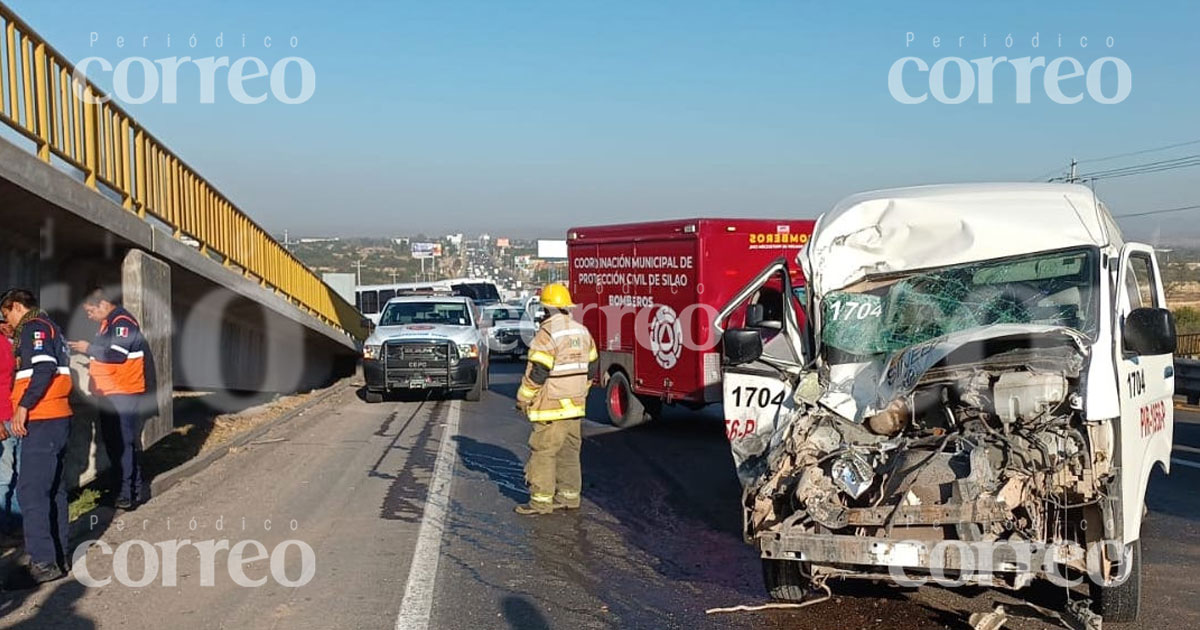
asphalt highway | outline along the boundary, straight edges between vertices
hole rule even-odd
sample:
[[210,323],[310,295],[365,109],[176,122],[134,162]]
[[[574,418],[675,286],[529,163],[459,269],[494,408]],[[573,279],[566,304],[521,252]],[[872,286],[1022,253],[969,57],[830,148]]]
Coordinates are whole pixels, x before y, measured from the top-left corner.
[[[740,540],[739,493],[718,412],[677,412],[658,422],[623,432],[604,423],[598,394],[590,404],[582,457],[585,475],[584,508],[545,517],[518,517],[511,508],[527,499],[522,472],[529,426],[512,409],[519,365],[494,364],[492,388],[479,403],[423,396],[368,405],[351,386],[220,460],[133,512],[113,514],[91,523],[86,538],[104,541],[87,550],[86,564],[92,587],[77,576],[32,590],[0,593],[0,627],[25,628],[472,628],[964,628],[967,612],[988,610],[998,600],[1015,607],[1024,598],[1049,607],[1061,602],[1063,592],[1040,586],[1015,596],[981,588],[951,591],[931,587],[908,591],[882,584],[831,582],[835,599],[803,609],[706,615],[706,608],[765,603],[757,554]],[[1178,412],[1176,459],[1171,475],[1153,479],[1145,528],[1145,600],[1141,622],[1127,628],[1200,627],[1200,499],[1200,413]],[[1030,611],[1008,628],[1056,627]],[[222,543],[241,550],[239,563],[223,548],[207,559],[201,549]]]

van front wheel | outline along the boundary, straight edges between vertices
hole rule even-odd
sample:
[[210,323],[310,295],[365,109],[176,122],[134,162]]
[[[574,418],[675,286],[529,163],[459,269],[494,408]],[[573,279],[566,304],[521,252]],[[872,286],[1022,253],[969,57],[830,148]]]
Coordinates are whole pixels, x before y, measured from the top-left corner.
[[794,560],[786,560],[762,558],[762,570],[764,585],[771,599],[786,602],[802,602],[809,598],[813,590],[810,579],[805,575],[802,562]]
[[1126,548],[1124,561],[1130,563],[1128,576],[1122,583],[1104,587],[1090,580],[1089,588],[1093,604],[1093,610],[1103,617],[1104,622],[1119,623],[1128,623],[1136,621],[1139,615],[1141,592],[1141,575],[1142,563],[1141,540],[1139,539]]

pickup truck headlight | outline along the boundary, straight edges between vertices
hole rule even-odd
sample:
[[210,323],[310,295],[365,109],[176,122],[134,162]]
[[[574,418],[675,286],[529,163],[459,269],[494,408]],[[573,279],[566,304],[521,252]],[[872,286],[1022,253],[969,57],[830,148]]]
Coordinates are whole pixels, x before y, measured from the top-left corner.
[[364,359],[372,360],[380,357],[382,345],[372,345],[368,344],[363,346],[363,355]]
[[479,346],[476,344],[458,344],[458,350],[460,358],[479,358]]

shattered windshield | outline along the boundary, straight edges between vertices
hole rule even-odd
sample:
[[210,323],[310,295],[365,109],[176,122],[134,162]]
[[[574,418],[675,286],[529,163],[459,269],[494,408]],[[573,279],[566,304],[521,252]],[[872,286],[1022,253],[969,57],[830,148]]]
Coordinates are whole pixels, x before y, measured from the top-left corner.
[[1095,296],[1097,249],[1080,249],[1001,260],[977,262],[884,279],[870,279],[841,291],[833,291],[823,296],[821,338],[828,354],[860,356],[889,353],[948,334],[977,327],[1006,323],[1066,326],[1093,337],[1097,309]]

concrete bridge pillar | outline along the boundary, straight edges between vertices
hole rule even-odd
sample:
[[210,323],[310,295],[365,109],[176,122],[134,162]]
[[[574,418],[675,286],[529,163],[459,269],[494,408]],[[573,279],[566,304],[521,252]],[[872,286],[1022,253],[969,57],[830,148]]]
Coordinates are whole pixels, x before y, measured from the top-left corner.
[[148,343],[153,362],[154,383],[148,383],[153,389],[158,413],[148,418],[143,427],[142,439],[144,449],[173,431],[173,414],[172,393],[174,388],[172,347],[173,329],[171,302],[171,270],[167,263],[141,250],[133,249],[126,254],[122,263],[121,278],[123,304],[140,323]]

